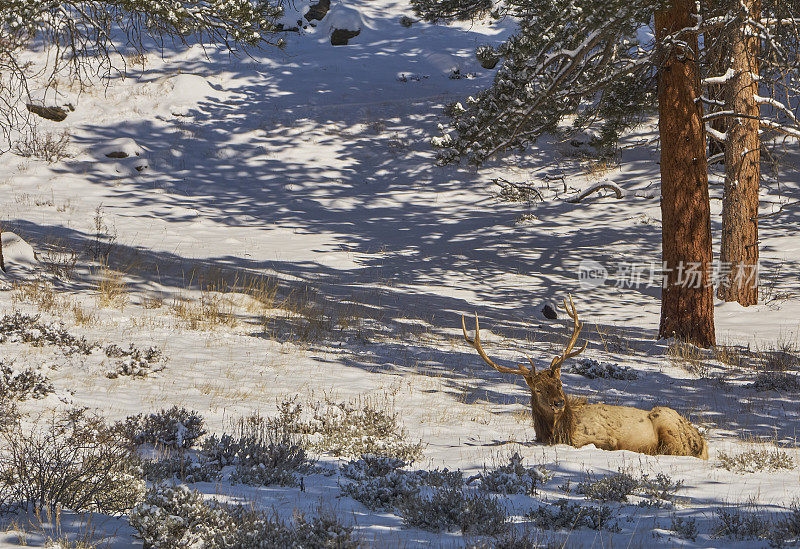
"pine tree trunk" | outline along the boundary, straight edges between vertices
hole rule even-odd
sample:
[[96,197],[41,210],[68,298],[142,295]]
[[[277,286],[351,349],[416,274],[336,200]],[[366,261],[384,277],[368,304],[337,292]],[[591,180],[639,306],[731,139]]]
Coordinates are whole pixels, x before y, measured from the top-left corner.
[[695,34],[681,36],[687,46],[666,48],[664,38],[681,29],[694,26],[696,22],[692,15],[695,4],[692,0],[672,0],[668,9],[658,11],[655,16],[656,37],[661,49],[658,87],[661,154],[662,253],[665,269],[659,337],[677,337],[704,347],[715,345],[713,290],[710,282],[712,253],[711,249],[710,212],[705,131],[702,119],[702,104],[698,101],[700,86],[697,62],[698,40]]
[[[707,31],[704,35],[705,48],[708,50],[710,61],[708,69],[710,75],[716,76],[724,74],[727,68],[728,53],[722,31],[718,27]],[[725,86],[721,84],[710,84],[705,88],[708,98],[715,101],[725,102]],[[715,139],[708,139],[708,158],[719,154],[724,155],[725,149],[725,144]],[[710,119],[708,125],[715,130],[724,134],[726,130],[727,118],[722,116]],[[713,106],[710,111],[721,111],[724,107],[718,106]]]
[[[758,75],[758,39],[748,35],[749,26],[744,24],[733,27],[728,38],[729,65],[734,75],[726,84],[724,109],[745,117],[730,117],[727,124],[727,136],[725,144],[725,161],[726,173],[723,199],[720,283],[717,297],[726,301],[736,301],[745,306],[756,304],[758,297],[758,231],[757,222],[760,172],[759,107],[755,97],[758,93],[758,83],[754,75]],[[742,0],[742,4],[753,18],[760,13],[757,0]]]

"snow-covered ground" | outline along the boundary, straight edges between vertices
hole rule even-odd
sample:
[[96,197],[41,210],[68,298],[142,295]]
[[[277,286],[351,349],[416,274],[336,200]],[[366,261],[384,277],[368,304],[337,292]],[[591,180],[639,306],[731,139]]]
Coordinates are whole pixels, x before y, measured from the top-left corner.
[[[578,265],[591,259],[615,274],[621,266],[659,263],[661,235],[656,144],[623,150],[620,163],[603,164],[583,158],[584,146],[545,140],[527,156],[504,158],[481,170],[436,166],[430,144],[445,105],[487,86],[493,76],[473,59],[475,46],[498,43],[513,28],[511,23],[440,26],[399,23],[410,7],[395,0],[347,0],[333,16],[362,30],[347,46],[330,46],[327,25],[286,34],[287,47],[237,59],[218,49],[196,47],[138,59],[127,76],[80,92],[63,83],[57,102],[76,106],[63,123],[38,121],[38,132],[69,132],[68,156],[55,162],[4,153],[0,167],[0,203],[7,274],[2,278],[0,313],[20,311],[63,322],[70,333],[107,345],[160,348],[165,368],[144,377],[106,376],[114,361],[101,353],[65,356],[59,348],[8,341],[0,345],[3,360],[40,369],[56,386],[54,395],[24,403],[30,409],[83,406],[100,412],[111,421],[176,405],[201,412],[211,431],[221,432],[232,420],[255,411],[275,415],[277,403],[297,395],[300,403],[370,398],[397,412],[410,438],[424,442],[423,457],[411,467],[462,469],[468,476],[505,462],[514,451],[552,474],[536,495],[504,498],[521,529],[525,513],[540,501],[586,500],[562,487],[625,469],[635,476],[665,474],[684,483],[670,509],[612,503],[620,530],[543,531],[540,538],[574,546],[753,546],[754,542],[712,537],[718,507],[738,504],[767,518],[786,510],[800,494],[800,454],[796,448],[800,394],[795,390],[755,390],[757,354],[788,345],[796,355],[800,323],[798,210],[789,208],[760,222],[764,303],[749,308],[717,303],[717,340],[742,350],[739,368],[706,359],[707,367],[680,367],[674,342],[655,340],[660,307],[658,286],[582,288]],[[528,356],[544,366],[569,337],[569,322],[544,318],[540,309],[572,292],[589,342],[585,357],[630,367],[637,379],[589,378],[564,370],[566,392],[615,404],[674,407],[708,431],[710,460],[536,444],[527,410],[529,393],[522,379],[488,369],[461,337],[459,315],[479,312],[486,351],[504,362]],[[408,527],[392,512],[372,512],[339,492],[339,475],[311,474],[300,489],[201,483],[192,486],[208,494],[242,498],[289,516],[293,509],[331,508],[354,524],[365,542],[376,547],[461,546],[468,540],[457,532],[435,533]],[[792,467],[741,474],[720,467],[719,454],[738,454],[765,441],[794,459]],[[800,177],[787,163],[778,179],[767,177],[762,195],[764,214],[800,196]],[[545,200],[529,204],[497,200],[492,178],[537,185]],[[595,197],[574,205],[564,198],[601,180],[617,183],[625,198]],[[274,302],[262,305],[240,289],[259,275],[278,288]],[[123,519],[103,527],[118,547],[136,543]],[[698,535],[693,542],[669,531],[674,517],[696,520]],[[38,278],[54,286],[58,304],[45,305],[30,288]],[[720,234],[721,188],[712,186],[713,231]],[[236,318],[216,324],[190,315],[201,304],[198,317],[220,311]],[[654,136],[652,122],[627,138],[630,144]],[[117,282],[119,295],[100,292],[101,283]],[[339,461],[320,456],[331,468]]]

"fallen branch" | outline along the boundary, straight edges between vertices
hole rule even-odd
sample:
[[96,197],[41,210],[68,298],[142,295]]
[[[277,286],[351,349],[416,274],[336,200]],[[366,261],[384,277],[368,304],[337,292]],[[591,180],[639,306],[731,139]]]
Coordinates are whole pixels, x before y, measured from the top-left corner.
[[609,182],[603,182],[592,186],[585,190],[577,196],[566,200],[567,202],[574,203],[578,203],[593,194],[601,190],[610,190],[614,192],[617,199],[621,199],[624,194],[623,190],[616,184]]

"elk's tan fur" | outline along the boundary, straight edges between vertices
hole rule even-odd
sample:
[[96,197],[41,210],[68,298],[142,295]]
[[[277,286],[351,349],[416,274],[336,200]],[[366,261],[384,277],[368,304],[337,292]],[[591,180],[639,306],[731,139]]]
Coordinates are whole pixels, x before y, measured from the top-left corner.
[[570,296],[569,307],[564,300],[564,308],[574,322],[573,334],[564,352],[553,359],[550,368],[536,372],[533,362],[530,358],[531,368],[521,365],[516,368],[499,366],[489,359],[480,344],[478,319],[476,314],[475,339],[469,338],[463,318],[462,325],[465,339],[476,349],[483,360],[498,371],[522,375],[531,391],[531,405],[537,441],[548,444],[563,443],[578,447],[591,444],[605,450],[627,450],[651,454],[680,455],[708,459],[707,443],[697,429],[686,419],[673,409],[666,407],[655,407],[648,411],[632,407],[611,405],[600,403],[589,404],[585,399],[564,395],[560,372],[560,368],[565,359],[578,354],[585,349],[585,345],[577,351],[573,350],[582,326],[578,319],[575,307]]

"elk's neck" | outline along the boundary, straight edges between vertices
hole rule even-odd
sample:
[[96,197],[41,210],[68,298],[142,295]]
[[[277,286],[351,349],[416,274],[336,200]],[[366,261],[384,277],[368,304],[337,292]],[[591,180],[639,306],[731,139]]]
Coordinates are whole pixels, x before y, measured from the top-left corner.
[[534,421],[534,426],[537,437],[537,441],[549,444],[563,443],[564,444],[572,444],[576,420],[575,412],[576,408],[586,403],[585,399],[566,396],[564,408],[560,413],[554,416],[542,410],[533,409]]
[[572,397],[566,397],[564,408],[561,413],[556,416],[553,435],[551,443],[559,443],[572,445],[573,436],[575,427],[575,418]]

